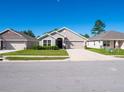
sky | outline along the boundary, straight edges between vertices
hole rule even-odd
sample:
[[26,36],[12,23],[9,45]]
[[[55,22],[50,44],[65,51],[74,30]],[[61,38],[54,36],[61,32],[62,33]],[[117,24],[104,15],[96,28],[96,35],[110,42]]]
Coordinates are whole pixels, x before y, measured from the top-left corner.
[[0,0],[0,31],[2,31],[7,28],[11,28],[16,30],[19,31],[28,30],[28,29],[32,30],[35,34],[36,36],[41,35],[46,32],[49,31],[53,30],[55,28],[67,27],[78,33],[83,34],[91,34],[91,30],[93,27],[96,20],[101,19],[106,25],[106,30],[112,30],[117,31],[124,32],[124,0]]

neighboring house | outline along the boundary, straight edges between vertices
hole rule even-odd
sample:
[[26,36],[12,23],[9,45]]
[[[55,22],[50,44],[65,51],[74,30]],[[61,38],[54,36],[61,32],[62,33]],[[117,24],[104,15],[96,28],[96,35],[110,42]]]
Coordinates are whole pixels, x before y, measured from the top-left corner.
[[85,45],[85,41],[86,43],[87,38],[84,37],[69,29],[65,27],[64,27],[60,29],[59,30],[48,33],[47,33],[44,35],[38,38],[39,42],[39,45],[44,46],[58,46],[60,48],[72,49],[75,48],[83,48]]
[[108,31],[104,32],[100,34],[95,36],[88,39],[87,43],[87,47],[92,48],[117,48],[124,49],[124,33],[112,31]]
[[38,40],[25,34],[21,32],[17,32],[11,29],[7,29],[5,30],[1,33],[0,34],[0,49],[3,50],[21,50],[25,49],[30,48],[34,45],[38,45]]

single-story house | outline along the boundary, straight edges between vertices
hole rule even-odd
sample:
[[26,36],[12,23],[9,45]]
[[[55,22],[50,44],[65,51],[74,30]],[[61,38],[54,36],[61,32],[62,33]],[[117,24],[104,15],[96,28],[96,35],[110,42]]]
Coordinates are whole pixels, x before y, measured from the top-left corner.
[[120,32],[112,31],[105,31],[107,32],[103,32],[100,34],[95,36],[88,39],[87,44],[86,42],[87,47],[92,48],[117,48],[124,49],[124,33]]
[[8,29],[4,30],[4,31],[0,33],[0,49],[3,50],[21,50],[25,49],[30,48],[34,45],[38,45],[38,40],[25,34],[21,32],[14,31],[13,29]]
[[58,46],[60,48],[72,49],[75,48],[83,48],[85,45],[86,40],[88,39],[79,34],[75,32],[68,28],[64,27],[58,30],[53,31],[45,34],[38,38],[39,42],[39,45],[44,46]]

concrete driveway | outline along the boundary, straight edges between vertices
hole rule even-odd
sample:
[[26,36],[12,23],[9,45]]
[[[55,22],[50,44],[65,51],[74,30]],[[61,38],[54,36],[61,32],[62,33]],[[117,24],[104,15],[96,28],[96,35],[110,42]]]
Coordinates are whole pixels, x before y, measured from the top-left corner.
[[68,60],[75,61],[95,61],[99,60],[97,61],[108,60],[124,60],[124,59],[120,58],[116,58],[112,56],[109,56],[100,54],[93,52],[83,49],[67,49],[68,55],[69,53],[70,59]]
[[0,54],[3,53],[14,52],[18,50],[0,50]]

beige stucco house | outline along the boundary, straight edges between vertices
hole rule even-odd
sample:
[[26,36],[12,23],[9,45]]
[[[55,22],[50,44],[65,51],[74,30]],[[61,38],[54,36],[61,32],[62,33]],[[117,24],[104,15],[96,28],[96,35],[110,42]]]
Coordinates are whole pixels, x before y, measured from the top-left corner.
[[4,31],[0,33],[0,49],[3,50],[21,50],[25,49],[30,48],[34,45],[38,45],[38,40],[25,34],[21,32],[14,31],[13,29],[8,29],[4,30]]
[[64,27],[56,31],[53,31],[49,33],[47,33],[38,38],[39,42],[39,45],[42,46],[58,46],[60,48],[72,49],[77,48],[83,48],[85,45],[85,41],[86,43],[87,38],[84,37],[68,28]]
[[86,42],[87,47],[92,48],[117,48],[124,49],[124,33],[113,31],[107,31],[105,32],[104,32],[100,34],[95,36],[88,39],[87,44]]

